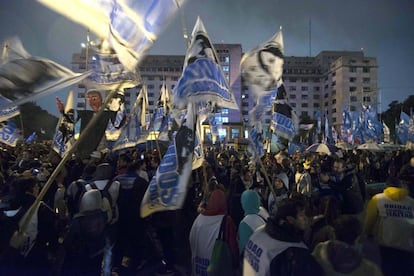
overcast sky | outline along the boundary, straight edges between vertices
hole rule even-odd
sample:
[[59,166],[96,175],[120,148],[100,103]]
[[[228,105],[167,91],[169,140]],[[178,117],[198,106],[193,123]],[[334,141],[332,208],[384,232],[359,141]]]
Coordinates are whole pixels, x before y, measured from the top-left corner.
[[[401,102],[414,93],[414,1],[410,0],[243,0],[187,0],[182,13],[177,16],[160,36],[151,50],[150,54],[184,54],[183,26],[185,25],[190,33],[195,23],[196,17],[200,16],[212,41],[216,43],[241,43],[244,52],[270,38],[282,25],[286,56],[314,56],[324,50],[359,50],[364,47],[365,56],[376,57],[379,66],[378,83],[382,104],[378,111],[384,111],[393,99]],[[70,68],[71,53],[80,52],[80,43],[86,40],[86,32],[85,28],[62,17],[33,0],[1,0],[0,5],[0,41],[14,35],[20,37],[27,51],[33,55],[46,57]],[[54,94],[40,100],[38,104],[53,114],[57,114]],[[57,96],[65,98],[65,92],[57,92]]]

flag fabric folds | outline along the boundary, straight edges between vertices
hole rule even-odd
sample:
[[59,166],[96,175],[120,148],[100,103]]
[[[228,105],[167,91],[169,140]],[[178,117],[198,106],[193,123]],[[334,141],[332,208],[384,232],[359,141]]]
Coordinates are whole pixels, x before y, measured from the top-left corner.
[[183,123],[182,123],[173,140],[170,144],[158,167],[156,174],[151,180],[141,204],[141,217],[146,217],[155,212],[170,210],[174,210],[182,208],[186,195],[188,182],[191,175],[194,150],[194,139],[195,117],[193,104],[189,104],[187,108],[187,113]]
[[26,144],[28,144],[34,141],[35,141],[36,137],[37,137],[36,132],[33,132],[25,141]]
[[19,135],[18,132],[18,130],[14,123],[11,120],[7,121],[7,124],[3,124],[3,125],[0,129],[0,142],[8,145],[14,147],[16,147]]
[[4,41],[9,53],[6,60],[4,60],[0,66],[0,94],[13,102],[0,107],[0,109],[8,108],[11,106],[16,106],[29,101],[33,101],[39,97],[59,90],[76,83],[85,78],[91,73],[90,70],[81,74],[75,73],[67,68],[45,58],[30,56],[24,49],[20,40],[16,37]]
[[37,0],[41,3],[51,9],[88,28],[100,37],[106,39],[110,45],[116,52],[120,61],[129,71],[134,71],[138,63],[145,53],[152,45],[159,34],[166,26],[183,4],[185,0],[96,0],[92,1],[86,0]]
[[53,139],[53,144],[52,146],[53,150],[61,156],[70,149],[74,142],[74,100],[73,91],[70,91],[67,97],[65,107],[63,107],[63,104],[58,98],[56,99],[59,110],[63,110],[59,119]]
[[221,69],[217,55],[203,24],[200,18],[198,18],[193,30],[191,43],[187,51],[185,61],[183,72],[174,90],[174,101],[175,108],[182,109],[186,108],[188,102],[198,103],[201,102],[211,102],[223,108],[239,109],[234,96],[224,75]]

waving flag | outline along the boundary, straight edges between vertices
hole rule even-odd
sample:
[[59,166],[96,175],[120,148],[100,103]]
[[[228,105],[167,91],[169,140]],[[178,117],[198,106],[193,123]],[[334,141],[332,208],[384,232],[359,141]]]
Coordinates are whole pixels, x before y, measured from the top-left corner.
[[241,62],[241,67],[243,76],[248,82],[252,91],[257,99],[261,97],[270,95],[277,86],[281,79],[283,71],[283,66],[284,62],[283,55],[284,48],[283,41],[283,36],[281,31],[278,31],[272,38],[243,55]]
[[286,93],[283,83],[278,89],[277,96],[273,108],[272,120],[270,128],[277,135],[286,139],[291,140],[296,134],[298,127],[298,119],[294,111],[290,106],[287,101]]
[[197,115],[197,122],[195,132],[194,151],[192,165],[192,170],[198,169],[198,168],[202,166],[204,159],[204,153],[203,142],[201,137],[202,126],[202,122],[206,119]]
[[384,123],[386,122],[383,122],[383,126],[384,140],[383,138],[384,143],[390,143],[391,139],[390,141],[390,131],[389,127]]
[[153,44],[159,34],[173,17],[184,2],[184,0],[96,0],[92,1],[88,0],[37,0],[51,9],[88,28],[102,38],[106,39],[110,45],[116,52],[120,61],[129,71],[134,71],[138,63],[145,53]]
[[146,138],[148,135],[147,123],[145,118],[146,110],[148,105],[148,101],[147,90],[145,84],[141,89],[139,94],[135,102],[129,118],[125,126],[121,129],[121,133],[119,137],[113,146],[112,150],[118,150],[122,149],[136,146],[138,144],[146,142]]
[[14,147],[16,147],[18,139],[18,130],[13,122],[9,120],[9,121],[0,128],[0,142],[8,145]]
[[187,191],[187,186],[192,170],[192,165],[194,150],[194,137],[195,117],[193,104],[188,104],[187,113],[185,119],[162,159],[155,175],[151,180],[141,204],[141,217],[146,217],[155,212],[180,209],[184,202]]
[[74,100],[73,91],[70,91],[67,97],[66,104],[63,108],[63,104],[58,98],[56,99],[58,107],[61,113],[61,116],[58,122],[56,129],[55,135],[54,135],[52,148],[56,152],[61,156],[70,149],[74,141]]
[[85,78],[91,73],[89,71],[82,74],[75,73],[68,69],[50,60],[43,58],[30,56],[24,49],[19,38],[12,38],[4,42],[9,53],[6,60],[4,60],[0,66],[0,94],[12,101],[4,106],[0,106],[1,110],[12,106],[16,106],[53,92],[76,83]]
[[192,41],[187,51],[185,61],[183,73],[174,90],[174,104],[176,108],[181,109],[186,108],[188,102],[198,103],[201,102],[211,102],[223,108],[239,109],[236,102],[233,94],[221,69],[217,55],[203,24],[200,18],[198,17],[192,33]]
[[115,54],[106,41],[103,41],[92,57],[91,68],[92,72],[90,76],[84,80],[84,84],[89,88],[92,88],[100,90],[120,90],[137,86],[140,82],[140,78],[139,74],[136,70],[134,71],[127,70],[124,65],[120,62],[116,53]]

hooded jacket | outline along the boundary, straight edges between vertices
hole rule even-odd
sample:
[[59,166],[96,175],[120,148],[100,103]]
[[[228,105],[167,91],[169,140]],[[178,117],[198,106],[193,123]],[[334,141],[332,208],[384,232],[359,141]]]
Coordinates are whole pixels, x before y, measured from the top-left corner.
[[[227,208],[226,197],[223,191],[219,189],[215,189],[210,195],[206,208],[197,217],[194,222],[190,231],[189,239],[192,257],[191,261],[192,263],[192,275],[206,275],[208,265],[209,265],[215,241],[218,236],[222,219],[227,213]],[[235,266],[238,262],[238,251],[236,229],[230,216],[226,216],[226,227],[225,238],[234,257]]]
[[364,225],[364,233],[369,236],[373,235],[378,243],[383,246],[414,252],[414,199],[408,196],[408,192],[406,189],[395,187],[387,187],[384,192],[376,195],[372,198],[368,204]]
[[322,267],[326,275],[344,275],[363,276],[365,275],[376,276],[383,275],[379,267],[370,261],[364,259],[356,249],[346,243],[339,241],[328,241],[317,244],[312,254]]
[[244,211],[244,217],[240,223],[238,229],[239,247],[239,251],[241,255],[248,240],[255,230],[259,227],[265,224],[269,214],[263,216],[260,211],[266,210],[260,208],[260,197],[256,191],[252,190],[247,190],[242,193],[241,200],[242,207]]

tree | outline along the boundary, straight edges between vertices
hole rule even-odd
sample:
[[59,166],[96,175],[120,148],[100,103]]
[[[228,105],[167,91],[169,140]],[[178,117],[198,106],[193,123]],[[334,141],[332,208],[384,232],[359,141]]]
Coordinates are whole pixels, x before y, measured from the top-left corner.
[[37,138],[38,141],[54,139],[53,138],[58,120],[58,118],[52,115],[45,110],[40,107],[33,102],[28,102],[18,107],[20,108],[20,115],[15,118],[15,123],[20,129],[23,128],[22,133],[25,139],[30,136],[34,132],[36,132]]

